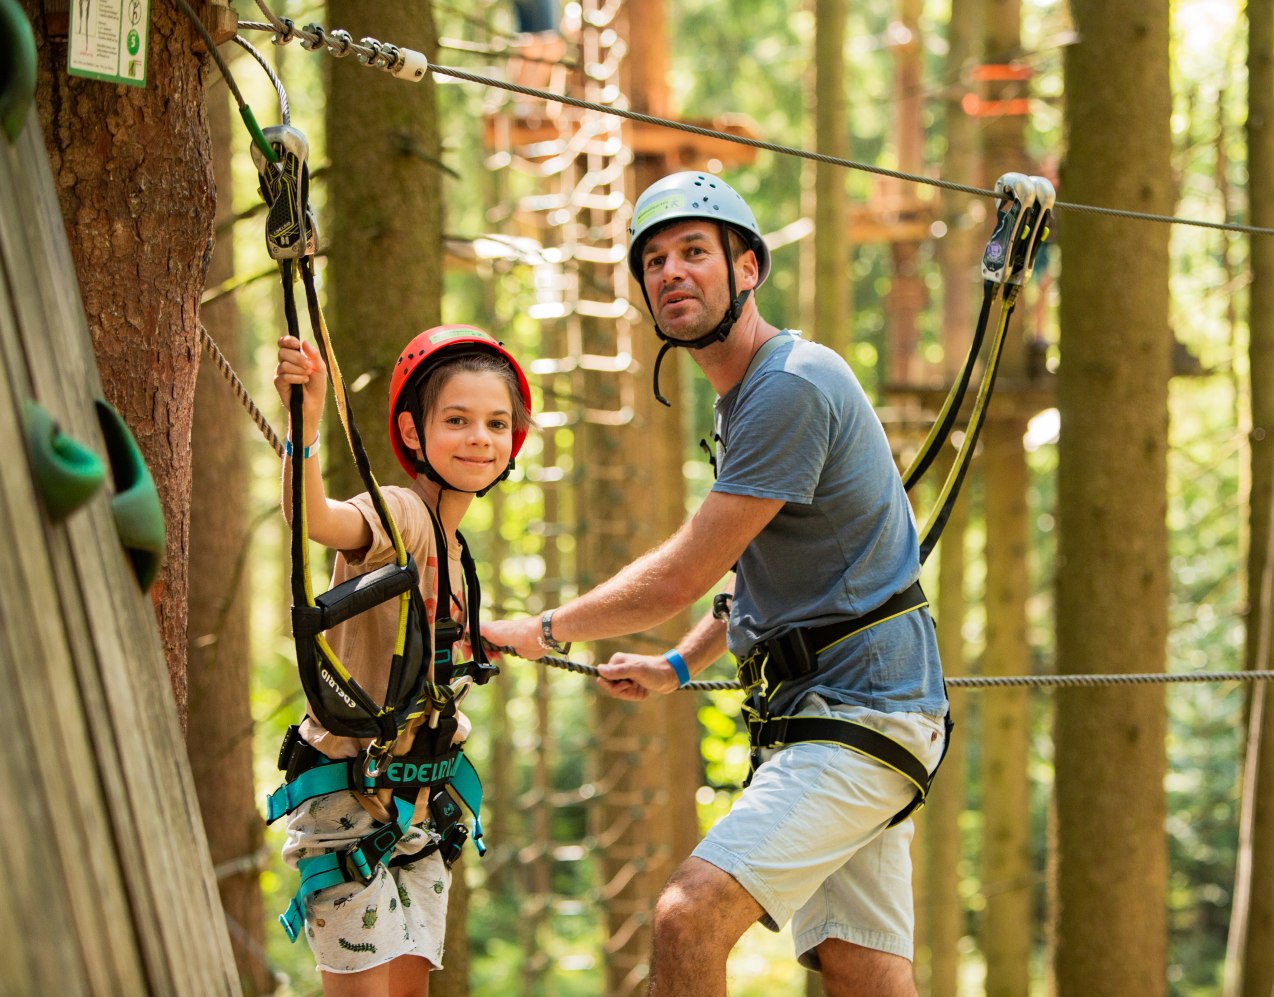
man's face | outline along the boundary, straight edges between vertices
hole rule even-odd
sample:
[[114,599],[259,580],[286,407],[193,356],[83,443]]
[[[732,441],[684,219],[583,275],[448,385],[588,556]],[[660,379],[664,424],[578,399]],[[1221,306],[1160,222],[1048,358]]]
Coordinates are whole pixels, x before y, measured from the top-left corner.
[[[641,256],[642,277],[656,322],[666,335],[675,339],[692,340],[709,332],[720,322],[730,303],[726,256],[723,245],[721,226],[706,220],[690,219],[659,230],[646,241]],[[734,260],[738,291],[754,286],[756,273],[755,255],[749,251]]]

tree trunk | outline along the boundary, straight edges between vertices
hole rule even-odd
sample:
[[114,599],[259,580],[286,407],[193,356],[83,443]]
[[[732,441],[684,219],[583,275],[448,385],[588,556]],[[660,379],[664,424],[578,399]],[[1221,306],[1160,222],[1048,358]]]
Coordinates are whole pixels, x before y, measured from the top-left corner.
[[[851,343],[853,296],[851,275],[852,248],[848,234],[847,170],[842,166],[813,162],[813,204],[809,212],[814,216],[812,313],[806,323],[811,337],[846,357]],[[845,76],[845,37],[848,12],[846,0],[815,0],[814,88],[810,98],[814,108],[815,150],[831,157],[848,158],[850,153],[849,113]]]
[[[1250,544],[1248,561],[1249,611],[1245,665],[1251,669],[1270,669],[1270,593],[1262,589],[1269,576],[1271,518],[1274,501],[1274,311],[1274,243],[1268,235],[1251,238],[1251,270],[1249,318],[1251,401],[1251,461]],[[1245,778],[1252,786],[1250,865],[1246,883],[1236,883],[1236,893],[1246,889],[1250,899],[1245,921],[1245,938],[1232,940],[1243,952],[1238,993],[1245,997],[1267,997],[1274,989],[1274,898],[1268,885],[1274,881],[1274,725],[1269,716],[1274,705],[1266,683],[1251,685],[1252,749]],[[1269,0],[1247,0],[1249,27],[1247,144],[1249,177],[1268,177],[1274,169],[1274,4]],[[1274,193],[1265,182],[1249,184],[1250,223],[1262,227],[1274,227]]]
[[[433,75],[414,84],[362,66],[352,59],[326,59],[329,84],[325,143],[331,168],[327,184],[330,224],[319,228],[327,243],[328,322],[373,470],[383,483],[405,480],[392,453],[386,432],[389,376],[397,356],[414,335],[441,322],[443,201],[443,167]],[[431,0],[371,5],[351,0],[328,0],[328,25],[416,49],[432,60],[436,57],[436,33]],[[330,494],[344,498],[365,490],[352,460],[329,461]],[[325,427],[333,454],[347,450],[338,420],[332,418]]]
[[[35,403],[102,465],[126,465],[113,445],[108,451],[100,424],[102,387],[75,282],[75,269],[36,114],[30,107],[15,142],[0,134],[0,431],[10,443],[0,467],[0,540],[6,552],[7,581],[0,588],[0,726],[7,734],[0,770],[4,848],[0,866],[5,885],[0,900],[0,989],[13,994],[233,994],[239,990],[173,703],[171,682],[153,608],[119,542],[115,483],[93,490],[93,475],[79,473],[90,461],[74,459],[72,481],[89,485],[84,494],[67,493],[40,473],[61,449],[52,430],[35,431],[23,447],[28,400]],[[147,500],[147,490],[127,481],[130,500]],[[110,435],[124,450],[132,441],[115,426]]]
[[[922,900],[918,910],[926,930],[922,941],[928,959],[921,967],[928,997],[956,997],[958,991],[960,952],[964,914],[960,900],[959,886],[962,845],[958,820],[965,804],[965,761],[970,729],[968,697],[950,689],[952,714],[957,726],[951,746],[925,806],[917,818],[926,861]],[[963,495],[952,508],[939,549],[939,581],[936,608],[936,624],[939,649],[945,675],[963,675],[968,673],[963,634],[966,606],[964,587],[966,561],[964,548],[969,502]],[[941,462],[943,473],[950,461]]]
[[[968,697],[952,692],[952,708],[957,731],[930,799],[918,821],[925,853],[926,877],[922,907],[928,963],[923,968],[929,997],[957,997],[963,917],[959,894],[959,868],[962,849],[959,819],[965,804],[965,758],[973,734]],[[942,204],[946,233],[935,249],[942,274],[942,336],[946,382],[955,379],[971,342],[982,233],[970,213],[974,198],[944,191]],[[963,633],[966,605],[964,589],[966,562],[964,547],[969,505],[967,496],[954,504],[938,549],[939,567],[936,619],[940,655],[946,675],[962,675],[968,672]],[[947,141],[942,171],[947,178],[976,177],[980,172],[980,131],[962,106],[963,87],[954,83],[944,97],[944,131]],[[983,0],[953,0],[947,35],[947,80],[962,81],[978,59],[982,44]],[[941,481],[950,462],[943,459],[931,474]]]
[[37,104],[106,398],[120,412],[138,442],[160,494],[167,528],[167,559],[152,592],[179,717],[185,723],[187,577],[192,411],[199,356],[197,310],[210,250],[214,208],[210,145],[204,111],[202,58],[192,53],[195,35],[175,4],[151,4],[147,87],[139,89],[67,75],[67,38],[49,37],[43,3],[23,2],[32,19],[39,46]]
[[[242,988],[247,996],[273,992],[275,982],[263,957],[265,941],[263,902],[258,881],[264,828],[256,805],[249,684],[250,663],[247,604],[243,593],[251,575],[246,570],[248,480],[243,432],[248,419],[214,363],[205,356],[198,379],[192,446],[194,454],[190,546],[189,685],[187,743],[190,748],[191,766]],[[215,154],[218,235],[207,282],[213,288],[234,274],[231,152],[241,135],[231,116],[227,89],[219,81],[211,87],[208,113]],[[202,323],[233,368],[243,371],[245,357],[236,300],[230,295],[201,308]]]
[[[999,689],[982,699],[984,828],[981,876],[986,899],[979,940],[986,960],[986,991],[989,997],[1017,997],[1028,989],[1033,921],[1033,885],[1031,871],[1031,817],[1027,767],[1029,750],[1030,698],[1024,689]],[[987,575],[986,593],[987,637],[984,673],[991,675],[1029,674],[1031,661],[1026,635],[1026,600],[1030,589],[1025,557],[1029,548],[1029,525],[1025,503],[1029,480],[1022,443],[1029,407],[1025,343],[1020,316],[1006,337],[997,386],[985,429],[983,461]],[[1035,172],[1025,152],[1023,116],[1005,114],[985,117],[983,186],[990,187],[1004,171]],[[1008,64],[1021,55],[1021,0],[991,0],[985,21],[984,58],[990,64]],[[1007,80],[988,82],[987,99],[997,101],[1022,97],[1025,82]]]
[[[1164,670],[1167,630],[1166,497],[1166,406],[1171,347],[1167,316],[1169,227],[1067,211],[1062,228],[1060,413],[1062,429],[1059,450],[1058,661],[1064,673],[1148,672]],[[1060,996],[1163,995],[1166,987],[1166,894],[1164,694],[1160,686],[1071,690],[1057,698],[1056,747],[1059,922],[1055,968]],[[1068,200],[1157,213],[1172,211],[1169,121],[1168,6],[1131,0],[1074,0],[1072,7],[1080,40],[1065,53],[1066,119],[1070,143],[1061,181]],[[1111,260],[1118,260],[1118,294],[1112,296]]]
[[[1029,752],[1030,693],[1025,688],[991,689],[981,700],[983,822],[982,884],[986,902],[979,939],[986,962],[985,992],[990,997],[1019,997],[1029,991],[1034,885],[1031,857],[1031,818],[1027,763]],[[983,673],[987,675],[1018,675],[1031,673],[1031,655],[1027,639],[1025,602],[1029,587],[1028,567],[1029,526],[1026,502],[1028,475],[1022,445],[1026,420],[1007,415],[989,417],[983,436],[984,517],[987,525],[985,597],[987,636]]]

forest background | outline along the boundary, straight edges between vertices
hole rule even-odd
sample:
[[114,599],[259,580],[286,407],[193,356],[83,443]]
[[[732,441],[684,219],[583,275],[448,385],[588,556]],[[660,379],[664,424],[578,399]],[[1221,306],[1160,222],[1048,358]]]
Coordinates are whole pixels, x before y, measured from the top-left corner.
[[[672,530],[712,482],[697,441],[709,433],[710,392],[683,355],[670,355],[663,382],[671,413],[648,399],[652,333],[632,302],[619,248],[632,196],[671,163],[717,170],[750,201],[774,250],[775,270],[760,299],[766,318],[841,349],[868,390],[905,466],[963,356],[977,306],[976,257],[993,224],[993,202],[771,151],[684,150],[623,123],[437,73],[421,88],[249,31],[289,93],[291,122],[308,137],[328,320],[381,481],[397,475],[381,435],[385,368],[412,332],[444,320],[488,327],[529,361],[541,423],[512,482],[470,514],[491,613],[537,612],[588,586]],[[1221,671],[1268,667],[1252,611],[1268,544],[1267,392],[1270,314],[1253,304],[1263,236],[1058,210],[1052,239],[1018,308],[979,459],[924,582],[935,598],[948,675]],[[1263,2],[1085,3],[862,0],[793,10],[761,0],[665,0],[655,46],[622,4],[564,4],[557,31],[528,38],[527,5],[403,3],[388,10],[335,1],[323,7],[276,3],[275,12],[420,49],[445,66],[727,128],[771,142],[985,188],[1007,170],[1050,176],[1063,200],[1207,220],[1257,220],[1250,66],[1268,90],[1270,4]],[[1268,852],[1270,789],[1255,786],[1248,726],[1258,685],[1226,681],[1144,689],[953,691],[959,732],[932,805],[917,818],[918,969],[925,994],[1268,994],[1274,941],[1268,884],[1259,862]],[[488,857],[467,856],[438,993],[619,994],[641,989],[652,901],[667,872],[731,801],[747,771],[737,694],[724,692],[631,708],[599,700],[587,679],[511,659],[499,680],[472,697],[473,756],[488,785]],[[207,362],[194,404],[188,625],[173,683],[192,741],[192,762],[245,992],[316,993],[309,953],[267,924],[296,886],[254,801],[277,783],[277,743],[302,709],[287,621],[286,537],[277,506],[277,459]],[[246,135],[231,123],[230,97],[214,69],[206,80],[220,222],[200,317],[274,425],[283,423],[268,380],[282,319]],[[732,994],[816,994],[818,982],[795,967],[786,937],[753,930],[731,961]],[[264,124],[277,100],[271,82],[241,53],[231,69]],[[323,450],[334,494],[360,487],[331,432]],[[576,651],[579,661],[602,660],[616,647],[671,647],[677,629]],[[938,491],[928,484],[915,499],[922,523]],[[180,632],[161,604],[161,631]],[[239,0],[241,22],[262,15]]]

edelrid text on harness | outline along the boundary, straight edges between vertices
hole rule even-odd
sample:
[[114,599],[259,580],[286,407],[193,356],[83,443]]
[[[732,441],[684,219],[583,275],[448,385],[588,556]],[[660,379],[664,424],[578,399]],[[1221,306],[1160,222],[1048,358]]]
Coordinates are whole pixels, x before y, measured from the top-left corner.
[[[929,605],[917,581],[872,611],[856,618],[819,626],[793,628],[755,645],[738,664],[740,681],[748,700],[742,705],[749,725],[753,771],[762,763],[762,750],[808,741],[836,743],[873,758],[904,776],[917,789],[914,799],[891,819],[889,827],[901,822],[923,804],[947,750],[954,725],[949,710],[944,718],[945,737],[942,755],[932,774],[904,745],[866,725],[837,717],[771,716],[770,701],[785,683],[815,672],[820,656],[842,641],[886,621]],[[994,190],[1001,199],[994,231],[983,255],[984,298],[968,358],[925,442],[902,479],[909,492],[929,466],[948,435],[962,403],[985,334],[992,303],[1002,287],[1004,292],[1001,313],[966,434],[930,518],[920,535],[920,564],[924,563],[935,546],[949,516],[970,463],[992,391],[1007,327],[1019,290],[1032,270],[1038,249],[1046,237],[1055,194],[1047,179],[1011,173],[999,177]]]
[[[311,328],[328,369],[341,422],[353,457],[379,520],[395,551],[395,560],[316,597],[311,593],[303,468],[292,475],[292,621],[300,679],[314,717],[331,733],[370,742],[358,758],[333,760],[307,744],[294,726],[285,738],[278,759],[288,781],[267,799],[267,822],[277,819],[317,796],[346,791],[370,797],[389,791],[393,814],[344,851],[304,857],[298,864],[302,885],[280,921],[293,941],[303,926],[306,898],[314,891],[344,882],[370,880],[382,865],[392,865],[391,853],[412,822],[417,797],[424,789],[440,840],[423,851],[441,850],[450,865],[469,836],[449,787],[474,816],[474,842],[481,854],[481,784],[461,748],[451,743],[457,729],[456,704],[474,681],[484,683],[496,671],[475,639],[475,661],[460,664],[453,661],[453,646],[464,631],[450,616],[451,589],[441,526],[430,512],[439,563],[439,613],[432,634],[419,586],[420,576],[372,474],[318,302],[311,259],[317,239],[308,204],[307,142],[294,128],[280,125],[263,131],[280,160],[272,162],[254,147],[261,192],[269,207],[266,238],[272,256],[280,261],[288,333],[300,339],[293,285],[298,270],[304,284]],[[398,601],[398,622],[384,701],[379,703],[361,687],[326,641],[326,630],[393,599]],[[462,556],[470,632],[477,635],[480,595],[476,570],[466,545]],[[295,386],[290,396],[291,453],[303,454],[303,391]],[[410,731],[414,737],[409,751],[394,755],[398,740]]]

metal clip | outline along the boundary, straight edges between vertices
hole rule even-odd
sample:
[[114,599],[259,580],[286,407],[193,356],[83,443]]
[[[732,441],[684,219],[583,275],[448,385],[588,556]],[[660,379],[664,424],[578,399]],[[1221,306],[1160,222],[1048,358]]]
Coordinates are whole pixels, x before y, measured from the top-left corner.
[[1050,181],[1039,175],[1030,178],[1034,188],[1034,199],[1028,211],[1024,212],[1025,222],[1020,240],[1014,251],[1008,283],[1023,284],[1031,276],[1039,249],[1049,234],[1048,226],[1056,197],[1055,191]]
[[317,225],[308,203],[308,142],[300,131],[289,125],[278,125],[261,129],[265,140],[279,155],[279,163],[270,163],[263,152],[254,145],[250,151],[259,175],[259,190],[268,208],[265,237],[271,258],[281,260],[313,255],[317,248]]
[[1011,264],[1023,234],[1027,210],[1034,204],[1036,188],[1032,178],[1020,173],[1012,172],[1004,174],[995,182],[994,193],[1000,198],[996,226],[984,251],[982,263],[982,275],[984,279],[999,284],[1006,283],[1011,274]]
[[364,757],[358,767],[360,771],[361,779],[358,789],[365,796],[376,795],[376,780],[380,775],[383,762],[390,756],[395,742],[383,743],[379,741],[373,741],[365,750]]

